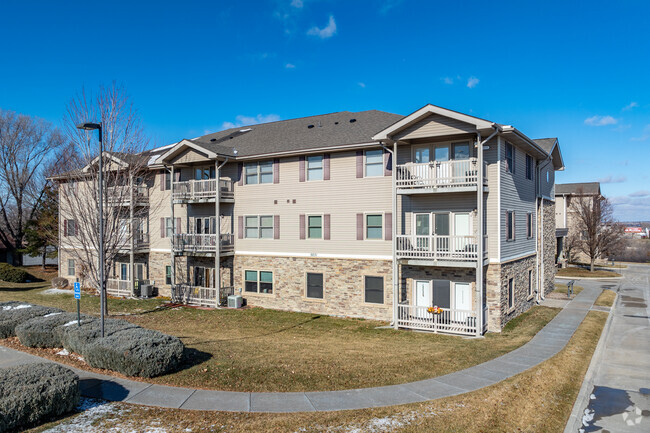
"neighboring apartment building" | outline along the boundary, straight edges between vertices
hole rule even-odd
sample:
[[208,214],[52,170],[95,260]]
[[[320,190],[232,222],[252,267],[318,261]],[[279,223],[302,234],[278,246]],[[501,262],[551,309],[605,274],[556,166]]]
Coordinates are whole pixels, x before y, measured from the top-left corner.
[[568,257],[567,242],[569,233],[579,233],[582,229],[578,227],[575,219],[572,215],[571,205],[572,201],[580,199],[592,199],[602,196],[599,182],[582,183],[557,184],[555,188],[555,199],[556,205],[555,209],[556,231],[557,242],[556,261],[562,266],[566,266],[569,260],[588,262],[588,258],[582,253],[578,252],[571,252],[576,257]]
[[[532,140],[512,126],[502,125],[428,104],[407,117],[379,111],[342,112],[230,129],[148,152],[150,175],[143,180],[149,203],[164,203],[150,210],[146,224],[147,247],[130,255],[129,266],[120,274],[131,288],[135,276],[153,283],[161,294],[185,303],[217,306],[229,292],[241,294],[251,306],[391,321],[397,327],[475,335],[498,330],[553,289],[555,266],[554,171],[564,169],[557,139]],[[61,276],[67,277],[65,245],[62,245]]]

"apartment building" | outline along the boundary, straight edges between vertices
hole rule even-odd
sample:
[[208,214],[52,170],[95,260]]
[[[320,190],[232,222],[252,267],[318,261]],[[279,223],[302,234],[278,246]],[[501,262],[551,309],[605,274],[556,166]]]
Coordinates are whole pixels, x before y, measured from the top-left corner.
[[[148,198],[139,204],[151,206],[145,221],[139,226],[147,244],[125,256],[115,277],[131,290],[136,280],[153,284],[161,294],[189,304],[218,306],[229,293],[241,294],[250,306],[390,321],[395,327],[474,335],[501,330],[505,324],[552,290],[556,253],[554,172],[564,168],[557,139],[532,140],[515,128],[428,104],[408,116],[377,111],[341,112],[224,130],[146,153],[148,174],[138,185]],[[65,246],[62,241],[60,276],[72,277]]]

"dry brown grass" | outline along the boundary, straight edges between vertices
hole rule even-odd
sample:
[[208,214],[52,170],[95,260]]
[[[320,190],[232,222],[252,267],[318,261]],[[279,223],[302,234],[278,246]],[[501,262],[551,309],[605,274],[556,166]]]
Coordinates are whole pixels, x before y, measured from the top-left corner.
[[[180,337],[191,354],[180,371],[150,380],[155,383],[210,389],[245,391],[292,391],[333,390],[396,384],[429,378],[466,368],[497,357],[526,343],[558,313],[557,309],[537,307],[509,322],[501,334],[489,334],[480,339],[377,328],[386,323],[253,308],[241,310],[203,310],[192,308],[156,309],[161,300],[118,300],[110,299],[109,312],[127,312],[133,315],[119,317],[143,326]],[[0,301],[14,299],[76,311],[76,305],[71,295],[43,295],[42,288],[11,292],[0,290]],[[97,314],[98,298],[84,295],[82,299],[82,313]],[[59,357],[60,362],[70,362],[67,357]],[[44,350],[43,356],[54,356]]]
[[565,277],[586,278],[584,277],[593,278],[619,277],[622,275],[613,271],[601,270],[596,270],[592,272],[587,269],[576,267],[570,267],[566,268],[562,268],[557,270],[557,276]]
[[[495,385],[471,393],[425,403],[376,409],[322,413],[264,414],[205,412],[153,408],[124,404],[114,404],[119,414],[108,414],[96,420],[94,424],[100,432],[113,428],[117,431],[143,431],[152,426],[163,426],[168,433],[185,432],[187,428],[194,432],[308,432],[375,431],[400,433],[433,432],[477,432],[490,433],[513,432],[561,432],[564,428],[607,317],[606,313],[591,311],[587,316],[565,348],[557,355],[534,368]],[[385,431],[373,428],[380,424],[393,426]]]
[[616,297],[616,292],[608,289],[604,289],[594,303],[595,306],[599,306],[612,307]]

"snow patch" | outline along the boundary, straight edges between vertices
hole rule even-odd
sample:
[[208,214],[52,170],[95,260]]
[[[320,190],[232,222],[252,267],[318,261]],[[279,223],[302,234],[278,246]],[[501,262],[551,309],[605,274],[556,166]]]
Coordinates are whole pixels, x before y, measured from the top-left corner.
[[48,317],[55,316],[63,313],[59,312],[54,312],[52,313],[47,314],[43,317]]
[[56,355],[67,356],[71,353],[66,349],[64,349],[56,353]]
[[74,293],[70,290],[61,289],[55,288],[51,288],[43,291],[41,293],[48,295],[61,294],[72,294]]
[[4,311],[15,310],[23,309],[32,307],[32,305],[28,304],[19,304],[21,305],[13,306],[15,305],[4,306],[3,309]]
[[74,324],[77,324],[77,320],[72,320],[74,321],[71,321],[61,326],[67,327],[70,326]]

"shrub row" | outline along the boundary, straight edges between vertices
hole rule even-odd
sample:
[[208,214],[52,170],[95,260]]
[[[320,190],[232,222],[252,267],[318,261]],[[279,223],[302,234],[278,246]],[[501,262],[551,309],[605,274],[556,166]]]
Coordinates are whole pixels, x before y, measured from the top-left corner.
[[7,282],[18,283],[24,283],[30,281],[37,281],[36,277],[33,276],[24,270],[13,266],[7,263],[0,263],[0,279]]
[[37,424],[71,411],[75,409],[79,401],[78,376],[70,370],[59,365],[50,363],[40,363],[23,365],[16,367],[0,369],[0,423],[0,433]]
[[55,308],[29,304],[25,303],[15,303],[17,304],[7,305],[0,307],[0,338],[6,338],[15,336],[15,330],[16,326],[32,318],[56,312],[62,312],[62,310]]
[[[46,315],[32,318],[16,326],[15,333],[22,344],[29,347],[52,348],[63,347],[62,341],[62,334],[67,327],[61,326],[74,322],[74,325],[68,326],[76,326],[77,317],[77,313],[53,313]],[[91,317],[83,315],[81,320],[91,320]]]
[[[101,324],[98,319],[94,318],[83,322],[80,326],[74,325],[63,327],[61,334],[61,346],[65,348],[69,351],[77,353],[86,358],[86,348],[101,336]],[[117,332],[123,331],[128,329],[137,328],[138,326],[123,320],[105,319],[104,334],[105,338],[110,336]]]

